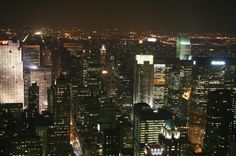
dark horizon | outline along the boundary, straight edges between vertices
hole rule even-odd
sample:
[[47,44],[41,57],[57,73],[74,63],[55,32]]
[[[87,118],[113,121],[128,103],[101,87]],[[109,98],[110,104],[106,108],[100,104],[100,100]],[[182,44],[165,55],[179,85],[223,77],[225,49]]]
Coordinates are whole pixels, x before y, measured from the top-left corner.
[[236,33],[236,22],[234,19],[236,14],[234,11],[234,6],[232,1],[216,1],[212,2],[200,0],[199,1],[189,0],[190,1],[184,0],[180,2],[168,0],[151,0],[147,1],[135,0],[137,1],[131,0],[127,2],[123,0],[113,2],[106,0],[93,1],[91,0],[85,2],[83,1],[68,0],[68,1],[63,0],[57,1],[51,0],[50,2],[44,1],[34,1],[34,2],[25,0],[21,1],[12,0],[12,1],[2,2],[0,9],[0,26],[38,25],[39,26],[44,26],[58,28],[63,28],[73,26],[77,26],[83,29],[94,29],[113,28],[126,29],[148,30],[184,32],[219,32]]

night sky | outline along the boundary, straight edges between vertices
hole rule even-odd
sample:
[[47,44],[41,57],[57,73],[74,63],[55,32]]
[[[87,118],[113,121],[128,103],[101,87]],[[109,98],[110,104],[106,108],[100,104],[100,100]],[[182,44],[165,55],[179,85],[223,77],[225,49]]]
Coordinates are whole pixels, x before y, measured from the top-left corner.
[[236,15],[235,6],[232,0],[157,0],[82,0],[38,0],[3,0],[0,5],[0,26],[36,25],[62,28],[76,25],[84,29],[92,29],[110,27],[108,28],[134,29],[143,30],[145,29],[171,31],[184,31],[207,32],[221,31],[236,32]]

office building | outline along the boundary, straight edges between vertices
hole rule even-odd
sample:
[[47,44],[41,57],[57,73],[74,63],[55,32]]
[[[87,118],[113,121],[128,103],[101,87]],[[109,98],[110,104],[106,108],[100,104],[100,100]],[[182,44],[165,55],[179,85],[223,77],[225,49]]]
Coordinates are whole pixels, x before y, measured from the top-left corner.
[[49,126],[48,133],[48,155],[62,155],[60,156],[72,154],[73,152],[72,146],[70,144],[70,90],[69,85],[66,78],[66,75],[61,75],[57,80],[55,85],[53,87],[53,114],[54,116],[53,121],[53,125]]
[[30,68],[36,66],[40,66],[40,45],[36,44],[33,44],[35,45],[25,43],[25,44],[22,45],[22,55],[23,53],[22,57],[24,64],[24,68]]
[[47,66],[48,67],[52,65],[51,56],[51,50],[49,49],[45,49],[41,50],[40,62],[40,66]]
[[207,108],[206,127],[206,136],[204,140],[204,144],[209,153],[213,156],[216,155],[230,155],[230,148],[232,148],[232,144],[236,141],[236,91],[228,90],[218,90],[210,92],[209,91],[208,98],[209,96]]
[[192,91],[189,103],[190,103],[189,108],[189,139],[192,144],[197,145],[203,145],[203,140],[205,136],[206,117],[207,113],[208,93],[211,91],[222,89],[231,89],[235,87],[235,69],[236,61],[232,59],[223,58],[219,59],[197,58],[193,60],[192,79]]
[[48,106],[48,97],[47,91],[48,89],[51,85],[52,81],[52,77],[51,68],[45,67],[38,67],[34,69],[31,69],[30,72],[30,79],[31,83],[37,83],[37,84],[39,87],[39,112],[41,113],[43,111],[47,110]]
[[23,103],[24,105],[24,91],[23,70],[23,64],[21,54],[21,50],[19,46],[19,41],[7,40],[0,40],[0,103]]
[[163,128],[163,132],[164,133],[160,134],[160,143],[163,147],[164,149],[163,153],[165,153],[165,155],[178,156],[182,155],[181,154],[181,138],[182,140],[180,133],[181,135],[181,133],[174,124],[174,122],[170,120],[167,120]]
[[30,113],[35,116],[39,114],[39,85],[38,87],[37,83],[33,83],[29,88],[29,93],[28,106],[29,104],[28,108]]
[[41,156],[42,154],[42,147],[40,145],[39,137],[35,136],[32,136],[29,135],[25,136],[19,136],[14,138],[11,143],[12,143],[13,148],[9,151],[8,155],[20,156],[21,155],[28,155]]
[[134,92],[133,103],[146,103],[153,107],[153,67],[153,55],[136,55],[136,62],[134,68]]
[[119,155],[120,149],[120,131],[118,127],[116,128],[105,129],[103,132],[103,156],[118,155]]
[[135,104],[133,110],[134,108],[134,156],[140,156],[144,155],[144,149],[147,144],[151,144],[150,145],[154,144],[159,143],[159,136],[162,132],[163,131],[163,127],[165,124],[166,120],[168,120],[172,118],[172,114],[168,111],[163,109],[151,109],[149,105],[145,103],[137,103],[138,104]]
[[188,111],[190,94],[191,94],[192,79],[192,61],[178,60],[174,59],[176,60],[170,60],[172,61],[166,63],[166,103],[165,103],[167,108],[177,116],[183,120],[188,120],[189,115]]
[[165,102],[165,98],[166,82],[166,78],[165,74],[166,70],[166,65],[164,64],[154,64],[154,79],[153,84],[154,82],[153,87],[153,104],[154,108],[160,108],[164,107]]
[[192,59],[191,50],[191,45],[190,40],[188,36],[183,34],[181,34],[177,36],[176,43],[176,57],[180,59],[181,60],[190,60]]
[[29,41],[32,41],[27,39],[34,39],[34,37],[31,38],[27,37],[23,42],[21,47],[22,49],[22,54],[23,68],[24,86],[24,94],[25,106],[28,107],[28,91],[31,84],[30,77],[30,69],[34,69],[40,66],[40,45],[37,43],[33,43]]

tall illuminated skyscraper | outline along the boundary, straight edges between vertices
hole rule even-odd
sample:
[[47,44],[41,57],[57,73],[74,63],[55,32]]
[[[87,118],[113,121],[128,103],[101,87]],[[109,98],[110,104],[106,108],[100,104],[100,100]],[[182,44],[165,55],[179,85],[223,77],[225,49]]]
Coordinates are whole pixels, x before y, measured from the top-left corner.
[[192,59],[191,50],[191,44],[188,36],[186,35],[179,35],[177,36],[176,45],[176,57],[180,59],[181,60],[190,60]]
[[19,41],[5,40],[0,40],[0,103],[24,103],[24,91],[23,70],[23,64],[21,56],[21,50],[19,47]]
[[143,102],[149,104],[152,108],[153,106],[153,72],[154,68],[153,63],[153,55],[136,55],[136,62],[134,70],[134,92],[133,103],[141,103]]

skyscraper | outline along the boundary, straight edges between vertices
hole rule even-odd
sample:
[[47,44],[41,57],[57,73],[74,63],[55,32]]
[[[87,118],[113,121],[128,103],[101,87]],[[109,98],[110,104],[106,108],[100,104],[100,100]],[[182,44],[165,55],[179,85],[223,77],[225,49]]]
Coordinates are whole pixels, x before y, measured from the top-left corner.
[[21,50],[19,47],[19,41],[7,40],[0,40],[0,103],[24,103],[24,91],[23,70],[23,64],[21,56]]
[[28,98],[29,96],[28,102],[29,106],[28,108],[31,114],[35,116],[39,114],[39,85],[38,87],[37,83],[33,83],[29,88],[29,94]]
[[176,57],[180,59],[181,60],[190,60],[192,59],[191,50],[191,44],[188,36],[183,34],[177,36],[176,45]]
[[27,44],[23,44],[22,49],[24,66],[25,68],[29,68],[33,66],[40,66],[40,45],[36,44],[36,45]]
[[172,118],[172,116],[170,112],[166,110],[162,109],[151,109],[149,105],[145,103],[137,103],[138,104],[135,104],[133,110],[134,108],[134,156],[139,156],[144,155],[144,150],[145,146],[154,144],[159,143],[159,135],[162,133],[163,127],[166,121]]
[[188,119],[188,104],[191,91],[192,67],[192,61],[178,60],[172,60],[170,63],[169,61],[166,68],[167,74],[166,72],[167,88],[167,101],[166,105],[167,105],[169,110],[171,110],[174,114],[180,118],[185,120]]
[[174,122],[170,120],[167,120],[165,124],[163,129],[163,133],[160,136],[160,142],[161,144],[164,148],[164,153],[167,155],[176,156],[180,156],[181,154],[181,137],[180,139],[181,133],[174,124]]
[[219,90],[211,92],[208,94],[209,99],[207,107],[207,111],[206,136],[204,140],[204,143],[210,154],[211,155],[229,155],[230,153],[230,147],[232,143],[236,141],[236,91],[228,90]]
[[53,113],[54,117],[53,121],[53,125],[49,127],[48,138],[48,154],[51,155],[69,155],[73,153],[72,147],[70,144],[70,90],[68,82],[67,83],[66,75],[61,75],[57,80],[55,85],[53,87]]
[[133,103],[141,103],[141,102],[149,104],[152,108],[153,106],[153,69],[154,71],[153,62],[153,55],[136,55],[136,61],[134,69],[134,92]]
[[206,114],[208,99],[208,92],[213,91],[220,89],[230,89],[235,87],[235,69],[236,61],[232,59],[220,58],[222,59],[195,58],[193,62],[192,77],[192,91],[190,99],[189,114],[190,112],[189,127],[189,141],[193,144],[203,145],[203,140],[205,136]]
[[[34,69],[40,66],[40,45],[36,43],[27,43],[26,44],[25,39],[22,44],[22,52],[23,68],[24,86],[24,93],[25,105],[28,106],[28,94],[29,86],[31,85],[30,78],[30,69]],[[27,36],[26,40],[28,38]]]
[[38,67],[30,70],[30,79],[31,83],[37,83],[39,87],[39,111],[40,113],[45,110],[47,110],[48,104],[47,99],[48,101],[47,89],[51,86],[52,78],[51,68],[45,67]]
[[165,98],[166,82],[166,78],[165,74],[166,66],[165,64],[154,64],[154,79],[153,84],[154,82],[153,87],[153,102],[154,108],[162,108],[164,106]]
[[40,65],[43,66],[51,66],[52,65],[51,56],[51,50],[49,49],[45,49],[41,51],[40,61]]

